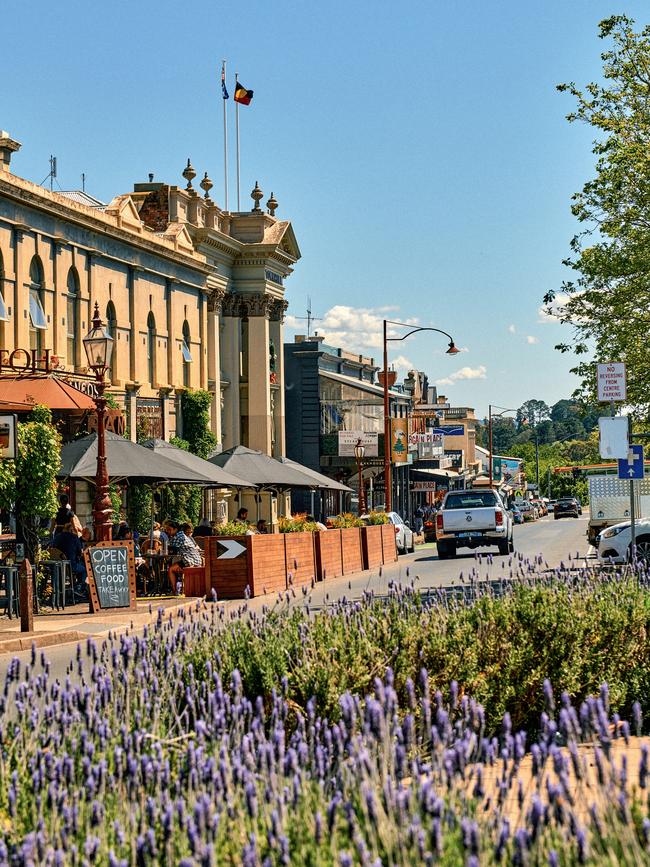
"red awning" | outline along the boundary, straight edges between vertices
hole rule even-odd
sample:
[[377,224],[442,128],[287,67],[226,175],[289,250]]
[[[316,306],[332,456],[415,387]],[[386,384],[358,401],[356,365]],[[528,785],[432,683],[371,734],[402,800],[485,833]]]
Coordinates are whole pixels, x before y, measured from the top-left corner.
[[23,376],[13,379],[0,379],[0,407],[6,411],[24,412],[37,404],[43,404],[53,410],[84,411],[95,409],[95,403],[93,399],[64,381],[52,376],[35,377]]

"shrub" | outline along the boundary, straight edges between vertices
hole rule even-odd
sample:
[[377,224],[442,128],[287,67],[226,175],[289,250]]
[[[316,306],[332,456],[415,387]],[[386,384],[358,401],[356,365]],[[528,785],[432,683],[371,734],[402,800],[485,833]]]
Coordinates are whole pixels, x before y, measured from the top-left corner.
[[388,515],[384,511],[375,510],[368,512],[367,519],[367,523],[370,525],[384,525],[390,523]]
[[315,521],[308,521],[306,514],[298,514],[291,517],[281,517],[277,520],[280,533],[312,532],[315,532],[319,529]]
[[336,516],[332,521],[332,527],[336,529],[343,529],[347,528],[360,527],[364,526],[364,522],[359,517],[354,515],[351,513],[343,513]]
[[216,525],[214,531],[216,536],[232,536],[245,535],[250,525],[239,521],[233,520],[221,525]]

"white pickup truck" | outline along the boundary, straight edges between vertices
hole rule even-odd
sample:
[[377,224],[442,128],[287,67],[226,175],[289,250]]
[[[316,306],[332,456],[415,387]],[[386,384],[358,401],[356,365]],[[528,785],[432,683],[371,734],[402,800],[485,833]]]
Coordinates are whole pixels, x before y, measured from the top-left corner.
[[497,546],[500,554],[508,554],[514,550],[513,537],[513,518],[498,495],[495,491],[470,489],[448,492],[445,497],[441,509],[436,516],[436,540],[439,558],[444,559],[455,556],[458,547],[476,548],[480,546]]

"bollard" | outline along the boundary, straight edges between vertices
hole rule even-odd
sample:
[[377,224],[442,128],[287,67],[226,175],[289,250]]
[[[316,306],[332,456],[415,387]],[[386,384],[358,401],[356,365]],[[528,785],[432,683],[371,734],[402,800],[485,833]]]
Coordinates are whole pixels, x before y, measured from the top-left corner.
[[29,560],[25,559],[19,566],[19,592],[20,606],[21,632],[33,632],[33,620],[34,616],[33,609],[33,589],[32,568]]

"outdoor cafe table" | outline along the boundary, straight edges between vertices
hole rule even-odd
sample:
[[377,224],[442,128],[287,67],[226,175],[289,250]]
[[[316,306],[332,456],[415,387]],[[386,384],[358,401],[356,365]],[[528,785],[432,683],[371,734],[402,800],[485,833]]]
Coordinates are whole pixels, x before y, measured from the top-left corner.
[[[171,587],[168,571],[169,567],[172,563],[175,555],[161,553],[147,552],[141,556],[148,562],[153,578],[153,595],[162,595],[165,588],[171,595],[175,595],[175,588]],[[145,595],[147,595],[147,581],[145,578],[144,583]]]

